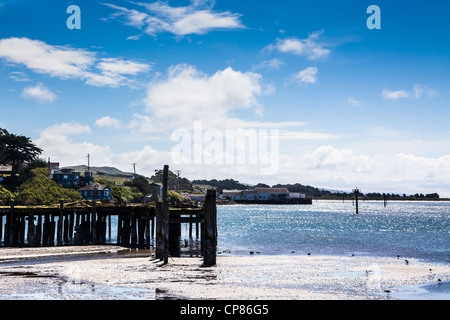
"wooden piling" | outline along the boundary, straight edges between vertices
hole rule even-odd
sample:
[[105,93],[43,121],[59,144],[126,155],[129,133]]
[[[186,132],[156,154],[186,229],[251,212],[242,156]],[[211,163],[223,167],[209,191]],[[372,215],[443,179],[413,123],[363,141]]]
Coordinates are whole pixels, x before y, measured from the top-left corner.
[[4,215],[0,214],[0,242],[2,241],[3,235],[3,216]]
[[355,198],[356,210],[356,214],[358,214],[359,213],[358,208],[358,196],[360,192],[361,191],[357,188],[356,187],[353,191],[355,194]]
[[41,240],[42,238],[42,215],[39,214],[36,228],[36,243],[35,241],[36,246],[41,246],[42,242]]
[[168,264],[169,248],[169,215],[168,192],[168,174],[169,166],[165,164],[163,172],[163,206],[162,227],[164,242],[164,264]]
[[203,263],[205,267],[209,267],[216,264],[216,258],[217,236],[217,221],[216,198],[216,190],[208,190],[205,200],[205,224],[204,263]]
[[109,214],[108,217],[108,237],[110,240],[111,242],[111,225],[112,227],[111,220],[111,214]]
[[132,208],[131,211],[132,209],[130,216],[130,230],[131,242],[131,246],[132,248],[136,248],[137,246],[137,237],[136,218],[135,213]]
[[143,217],[137,217],[137,228],[138,248],[142,249],[145,248],[145,227],[146,225],[144,219],[143,221]]
[[96,200],[93,200],[93,204],[92,211],[91,216],[92,214],[91,226],[91,230],[90,239],[91,243],[96,243],[97,239],[97,230],[96,226],[97,222],[97,205]]
[[[8,235],[8,245],[13,246],[17,245],[16,241],[15,240],[15,225],[14,206],[14,200],[11,200],[9,216],[8,214],[7,225],[9,226],[7,227]],[[6,231],[5,233],[5,239],[6,237]]]
[[63,243],[63,224],[64,206],[64,200],[60,200],[60,207],[58,220],[57,227],[57,243],[58,245],[62,245]]
[[164,241],[162,231],[162,215],[163,207],[161,202],[157,202],[155,203],[156,209],[156,240],[155,257],[156,259],[163,260],[164,252]]
[[122,215],[120,207],[118,210],[118,217],[117,234],[117,245],[121,245],[122,243],[121,237],[122,231]]

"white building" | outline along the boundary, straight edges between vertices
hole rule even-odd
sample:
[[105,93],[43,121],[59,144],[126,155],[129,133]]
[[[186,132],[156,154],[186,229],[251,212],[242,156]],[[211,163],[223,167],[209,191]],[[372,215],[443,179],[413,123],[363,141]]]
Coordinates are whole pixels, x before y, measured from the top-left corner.
[[253,201],[260,200],[264,201],[271,200],[279,200],[279,201],[291,199],[305,199],[305,194],[297,193],[290,193],[287,188],[256,188],[252,190],[223,190],[222,194],[218,196],[221,199],[228,199],[240,201]]

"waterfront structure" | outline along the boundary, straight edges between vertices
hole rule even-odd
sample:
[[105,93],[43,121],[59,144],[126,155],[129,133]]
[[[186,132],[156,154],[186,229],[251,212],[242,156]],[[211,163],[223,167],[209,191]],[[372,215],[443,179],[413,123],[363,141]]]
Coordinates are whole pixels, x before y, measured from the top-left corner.
[[186,194],[189,198],[191,200],[201,202],[203,203],[205,201],[206,195],[202,193],[196,194],[197,193],[192,193],[190,194]]
[[235,201],[288,201],[294,199],[305,199],[305,194],[289,192],[287,188],[260,188],[259,187],[249,190],[223,190],[222,194],[218,197],[221,199],[229,199]]

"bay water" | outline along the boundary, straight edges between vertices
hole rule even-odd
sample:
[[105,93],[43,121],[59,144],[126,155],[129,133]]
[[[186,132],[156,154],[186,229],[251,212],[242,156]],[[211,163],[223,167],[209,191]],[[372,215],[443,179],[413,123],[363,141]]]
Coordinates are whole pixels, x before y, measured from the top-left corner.
[[217,206],[218,232],[218,249],[221,254],[241,255],[256,254],[275,255],[279,254],[322,255],[365,255],[415,258],[442,263],[448,263],[450,259],[450,202],[438,201],[390,201],[385,208],[383,201],[359,201],[359,214],[355,213],[355,207],[352,201],[313,200],[312,205],[237,205]]

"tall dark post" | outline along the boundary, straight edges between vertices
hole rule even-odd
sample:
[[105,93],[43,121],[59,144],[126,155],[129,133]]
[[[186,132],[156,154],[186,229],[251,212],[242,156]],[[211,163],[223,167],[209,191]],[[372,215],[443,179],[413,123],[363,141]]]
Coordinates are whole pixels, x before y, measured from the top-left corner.
[[163,208],[162,227],[164,243],[164,264],[168,264],[169,246],[169,214],[168,191],[168,174],[169,166],[165,164],[163,174]]
[[164,258],[164,243],[162,227],[163,211],[163,207],[161,202],[158,201],[155,203],[156,207],[156,243],[155,254],[155,258],[161,260],[161,262]]
[[360,213],[358,211],[358,195],[360,192],[361,191],[357,188],[356,188],[352,191],[354,191],[355,195],[356,213],[356,214]]
[[97,239],[97,230],[96,226],[97,214],[97,205],[96,200],[93,200],[92,215],[91,226],[91,230],[90,239],[91,243],[95,243]]
[[208,267],[212,266],[216,264],[217,233],[217,220],[216,197],[216,190],[208,190],[205,201],[205,234],[204,257],[204,266]]
[[64,200],[61,199],[60,202],[60,208],[57,226],[57,245],[62,245],[63,243],[63,220],[64,204]]

